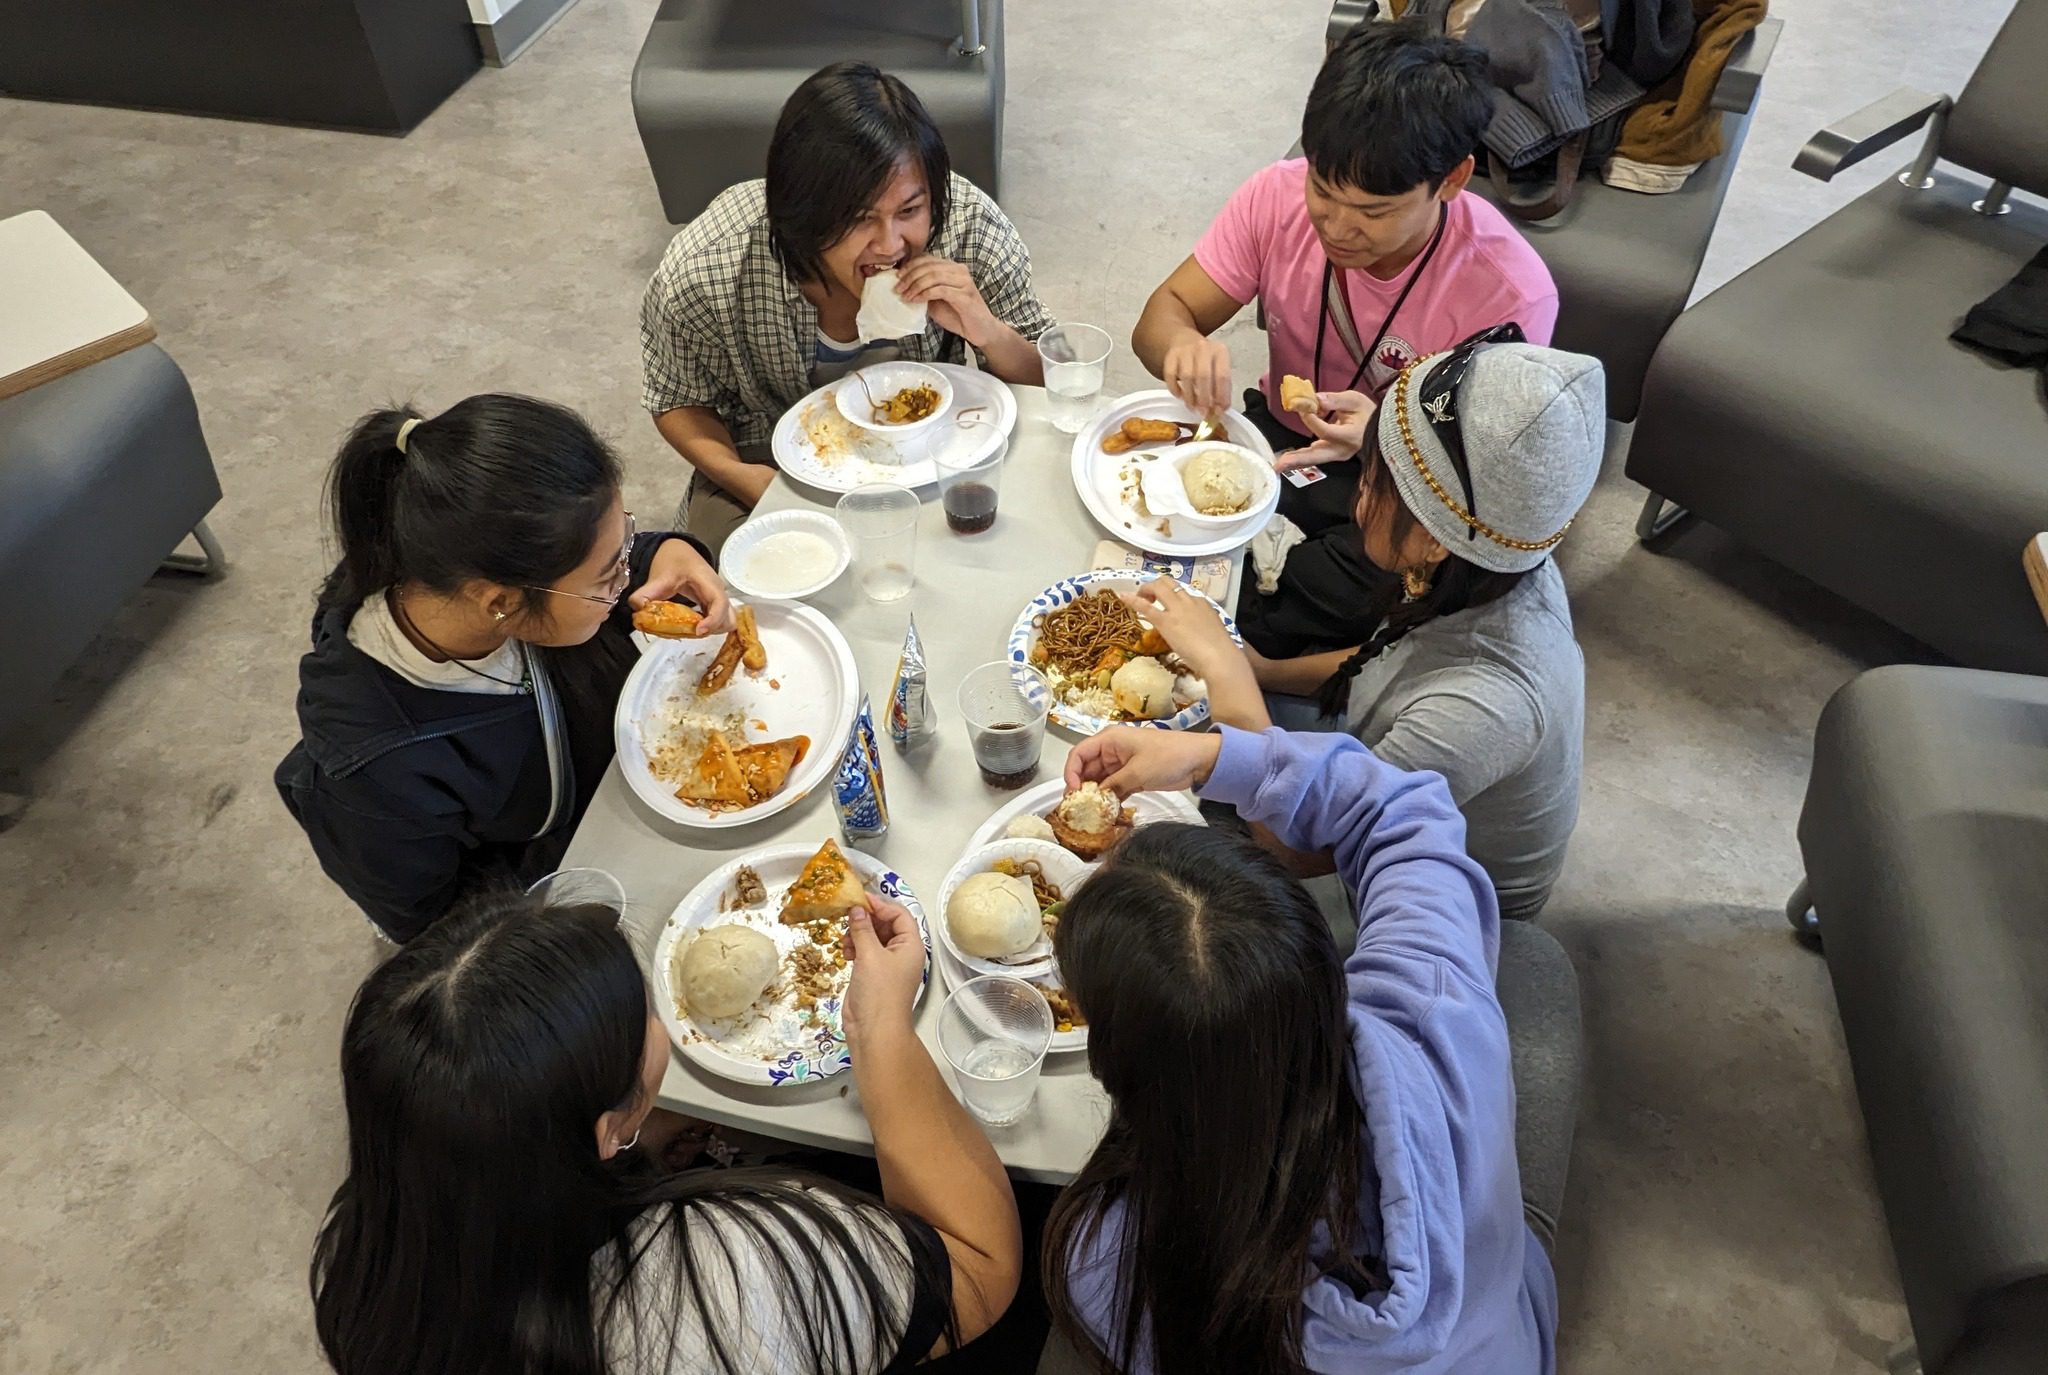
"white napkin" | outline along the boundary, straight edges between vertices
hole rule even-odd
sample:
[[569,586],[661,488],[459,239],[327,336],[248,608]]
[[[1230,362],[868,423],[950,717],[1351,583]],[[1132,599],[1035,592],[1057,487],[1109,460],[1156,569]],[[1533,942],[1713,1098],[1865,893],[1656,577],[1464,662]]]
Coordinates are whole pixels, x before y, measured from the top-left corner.
[[1277,514],[1251,541],[1248,548],[1255,572],[1258,592],[1271,596],[1278,591],[1279,582],[1288,554],[1294,546],[1305,541],[1305,533],[1292,522]]
[[926,305],[906,303],[897,293],[898,273],[892,269],[879,272],[865,280],[856,321],[857,336],[864,342],[896,339],[924,333],[927,323]]

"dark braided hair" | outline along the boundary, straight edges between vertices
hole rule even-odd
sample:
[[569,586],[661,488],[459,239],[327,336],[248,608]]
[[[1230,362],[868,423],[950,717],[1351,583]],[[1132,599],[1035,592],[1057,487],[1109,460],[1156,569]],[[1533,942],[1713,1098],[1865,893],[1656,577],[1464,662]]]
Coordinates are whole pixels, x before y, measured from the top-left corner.
[[[1319,714],[1324,720],[1343,718],[1347,713],[1352,681],[1365,664],[1378,657],[1413,629],[1435,619],[1484,605],[1504,596],[1520,582],[1528,570],[1505,572],[1487,569],[1462,558],[1453,550],[1438,566],[1429,590],[1417,599],[1397,602],[1368,640],[1342,662],[1317,692]],[[1371,508],[1391,510],[1389,541],[1392,548],[1402,548],[1419,522],[1400,493],[1379,448],[1377,428],[1373,426],[1362,458],[1360,486]]]

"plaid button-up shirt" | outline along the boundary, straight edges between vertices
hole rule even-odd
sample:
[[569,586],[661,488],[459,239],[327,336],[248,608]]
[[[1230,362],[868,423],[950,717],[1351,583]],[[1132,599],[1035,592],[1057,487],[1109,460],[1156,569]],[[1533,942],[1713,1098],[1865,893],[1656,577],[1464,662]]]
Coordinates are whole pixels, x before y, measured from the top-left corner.
[[[684,406],[709,407],[726,423],[736,445],[767,445],[778,417],[813,389],[810,379],[817,346],[817,311],[784,272],[771,249],[763,181],[753,180],[730,188],[676,235],[648,284],[640,309],[644,406],[655,415]],[[1032,341],[1055,322],[1033,290],[1030,256],[1014,225],[985,193],[958,175],[953,175],[947,224],[927,250],[966,266],[992,314]],[[920,361],[961,362],[965,341],[930,322],[922,335],[902,340],[900,357]]]

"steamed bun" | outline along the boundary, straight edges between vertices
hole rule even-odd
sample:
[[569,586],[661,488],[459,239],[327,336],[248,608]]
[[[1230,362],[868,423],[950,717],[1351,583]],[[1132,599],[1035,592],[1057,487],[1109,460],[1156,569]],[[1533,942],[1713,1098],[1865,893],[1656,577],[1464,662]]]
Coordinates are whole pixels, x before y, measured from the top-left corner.
[[1230,450],[1211,448],[1190,457],[1182,470],[1183,484],[1189,499],[1197,512],[1206,515],[1226,515],[1244,511],[1250,504],[1254,490],[1253,478],[1243,458]]
[[1112,674],[1110,685],[1116,707],[1132,719],[1149,720],[1162,719],[1173,714],[1175,710],[1173,694],[1175,677],[1158,659],[1140,655],[1128,661]]
[[733,1017],[748,1009],[776,977],[780,961],[774,941],[761,932],[737,923],[706,927],[684,948],[675,968],[675,987],[691,1017],[715,1020]]
[[1024,811],[1007,823],[1004,834],[1008,839],[1028,839],[1052,842],[1056,840],[1052,827],[1044,818]]
[[1030,879],[988,871],[969,877],[958,886],[947,904],[946,919],[955,943],[964,954],[983,959],[998,959],[1020,953],[1035,944],[1042,936],[1042,914]]

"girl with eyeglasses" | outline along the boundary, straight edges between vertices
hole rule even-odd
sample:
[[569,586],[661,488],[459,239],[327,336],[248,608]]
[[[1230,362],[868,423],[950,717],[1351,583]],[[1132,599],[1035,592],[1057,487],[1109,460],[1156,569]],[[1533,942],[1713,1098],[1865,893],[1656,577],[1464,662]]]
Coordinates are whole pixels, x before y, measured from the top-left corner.
[[[1377,406],[1355,394],[1324,394],[1318,447],[1333,456],[1363,455],[1352,517],[1366,562],[1399,577],[1402,593],[1365,640],[1330,642],[1322,626],[1357,608],[1295,606],[1296,633],[1240,652],[1200,601],[1158,586],[1142,589],[1140,610],[1208,683],[1216,720],[1248,729],[1322,722],[1350,731],[1388,763],[1443,774],[1467,820],[1469,850],[1493,878],[1505,916],[1527,918],[1539,913],[1559,873],[1577,814],[1584,718],[1584,670],[1562,578],[1551,556],[1592,488],[1605,446],[1604,378],[1596,359],[1517,342],[1520,332],[1506,325],[1409,365]],[[1329,872],[1329,858],[1298,855],[1298,873]]]
[[522,396],[483,393],[428,419],[409,408],[371,412],[355,425],[329,470],[327,502],[341,558],[317,593],[311,650],[301,660],[297,710],[303,736],[275,772],[283,802],[305,829],[322,867],[385,935],[400,943],[415,937],[466,893],[489,881],[529,882],[554,868],[612,757],[612,709],[634,659],[630,611],[649,600],[674,597],[701,607],[709,634],[729,629],[732,615],[720,580],[703,549],[681,535],[637,531],[622,502],[619,460],[580,417],[566,408]]

